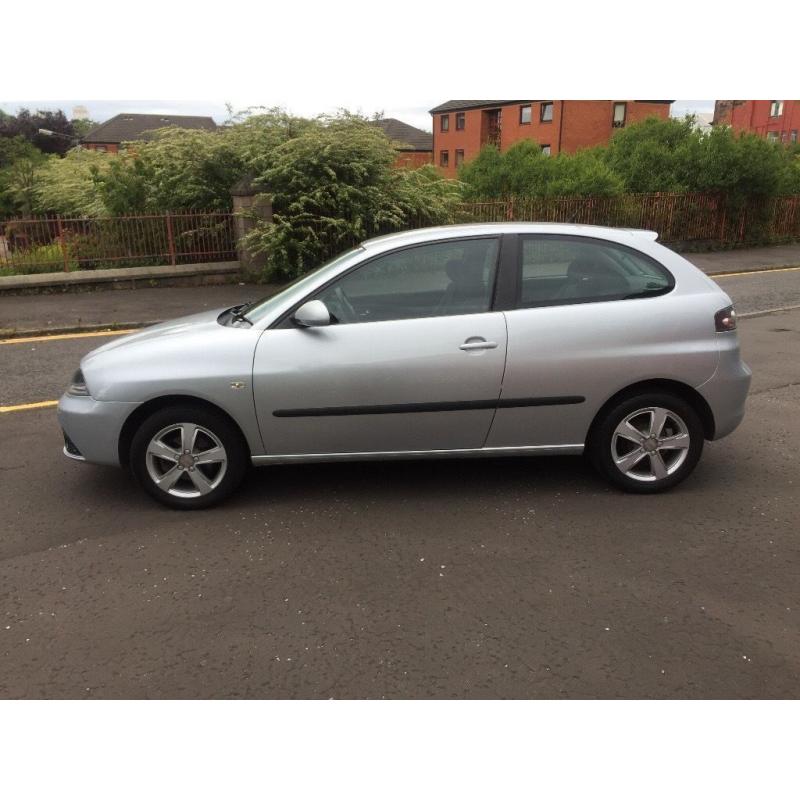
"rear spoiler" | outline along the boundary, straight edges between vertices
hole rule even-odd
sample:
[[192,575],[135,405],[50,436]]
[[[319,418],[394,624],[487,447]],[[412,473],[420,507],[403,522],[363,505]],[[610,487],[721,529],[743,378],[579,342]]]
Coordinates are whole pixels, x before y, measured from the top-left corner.
[[655,231],[644,229],[636,229],[630,228],[625,230],[634,236],[638,238],[642,238],[651,241],[657,241],[659,234]]

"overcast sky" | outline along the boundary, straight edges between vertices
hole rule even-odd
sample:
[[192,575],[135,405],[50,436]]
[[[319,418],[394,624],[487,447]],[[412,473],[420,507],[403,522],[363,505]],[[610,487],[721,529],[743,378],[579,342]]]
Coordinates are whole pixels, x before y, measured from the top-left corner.
[[[163,114],[181,114],[211,116],[220,124],[228,117],[225,102],[140,101],[104,101],[77,99],[64,101],[32,100],[0,102],[0,109],[13,114],[20,108],[56,110],[61,109],[70,118],[74,106],[86,106],[93,121],[102,122],[119,113],[128,112]],[[370,115],[376,111],[383,111],[385,117],[393,117],[426,130],[431,130],[431,119],[428,109],[450,98],[446,97],[430,101],[427,106],[386,106],[382,108],[363,107],[357,110]],[[688,113],[713,113],[714,100],[677,100],[671,105],[672,116],[682,116]],[[316,108],[306,104],[296,108],[288,107],[289,111],[310,116],[320,113],[335,111],[336,106],[323,106]],[[244,105],[272,105],[272,100],[261,98]]]
[[[641,0],[578,0],[548,16],[531,0],[510,0],[495,7],[469,2],[406,0],[400,5],[372,0],[307,0],[285,3],[256,0],[137,0],[134,12],[117,15],[105,0],[84,0],[66,13],[63,0],[12,1],[3,5],[0,78],[0,108],[14,112],[19,106],[64,108],[68,115],[74,105],[86,105],[92,118],[101,121],[121,111],[202,114],[224,121],[227,101],[238,111],[252,105],[277,106],[304,117],[333,112],[340,107],[370,115],[377,111],[423,128],[430,128],[428,109],[451,98],[525,97],[532,89],[562,98],[793,96],[796,92],[796,47],[775,47],[775,20],[795,18],[797,0],[772,0],[768,15],[733,6],[720,15],[718,4],[673,0],[655,17],[642,11]],[[714,101],[676,101],[671,113],[711,112]],[[725,57],[746,41],[748,59]]]

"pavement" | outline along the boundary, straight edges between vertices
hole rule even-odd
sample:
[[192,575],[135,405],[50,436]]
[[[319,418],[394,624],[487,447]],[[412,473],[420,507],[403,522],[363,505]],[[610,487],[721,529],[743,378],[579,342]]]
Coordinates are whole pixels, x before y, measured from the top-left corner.
[[[193,287],[162,287],[131,289],[107,289],[88,292],[17,295],[0,294],[0,336],[25,335],[99,329],[111,327],[120,329],[153,323],[201,310],[225,307],[258,299],[276,292],[280,286],[240,283]],[[788,266],[800,266],[800,244],[710,253],[684,254],[687,258],[709,274],[730,273],[777,269]],[[779,299],[792,284],[790,278],[775,290]],[[771,283],[764,291],[773,291]],[[776,300],[777,305],[787,305]]]
[[683,253],[685,257],[701,269],[709,274],[742,271],[770,269],[785,267],[800,266],[800,242],[786,245],[755,248],[741,248],[732,250],[703,253]]
[[[696,472],[674,491],[653,497],[626,495],[611,489],[578,458],[508,459],[279,466],[254,470],[239,494],[224,506],[199,513],[172,512],[152,502],[123,471],[74,463],[64,458],[53,408],[0,413],[0,683],[1,698],[797,698],[800,676],[800,465],[796,445],[800,432],[800,309],[745,319],[740,324],[743,355],[755,372],[746,419],[729,438],[708,444]],[[109,338],[86,337],[0,344],[1,405],[14,405],[56,399],[82,354]],[[739,305],[758,312],[800,292],[800,271],[718,279]]]
[[0,294],[0,333],[10,334],[54,333],[115,327],[122,328],[141,326],[209,309],[220,308],[251,301],[275,292],[277,287],[254,284],[238,283],[191,287],[154,287],[131,289],[104,289],[86,292],[14,295]]

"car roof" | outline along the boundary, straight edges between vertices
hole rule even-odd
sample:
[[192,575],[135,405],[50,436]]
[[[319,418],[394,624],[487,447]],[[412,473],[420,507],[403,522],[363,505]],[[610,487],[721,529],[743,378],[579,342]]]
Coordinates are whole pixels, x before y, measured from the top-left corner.
[[580,236],[623,243],[631,243],[637,240],[655,241],[658,236],[657,232],[642,229],[622,228],[580,224],[532,222],[503,222],[501,223],[479,223],[461,224],[422,228],[377,237],[363,241],[360,245],[368,250],[381,250],[430,241],[468,236],[497,235],[506,233],[554,234]]

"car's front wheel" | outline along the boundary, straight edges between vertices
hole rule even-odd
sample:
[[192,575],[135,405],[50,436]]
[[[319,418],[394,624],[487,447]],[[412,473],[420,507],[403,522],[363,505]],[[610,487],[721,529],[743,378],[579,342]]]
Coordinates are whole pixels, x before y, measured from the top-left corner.
[[201,406],[183,405],[165,408],[155,412],[142,423],[134,436],[131,446],[131,468],[139,481],[152,497],[170,507],[188,510],[204,508],[217,504],[231,494],[241,482],[246,472],[248,461],[248,449],[239,430],[223,415]]
[[589,455],[596,468],[615,485],[627,491],[639,493],[652,493],[671,488],[686,478],[694,469],[702,452],[704,441],[703,427],[697,414],[691,406],[681,398],[671,394],[654,393],[629,397],[610,409],[599,422],[589,444]]

